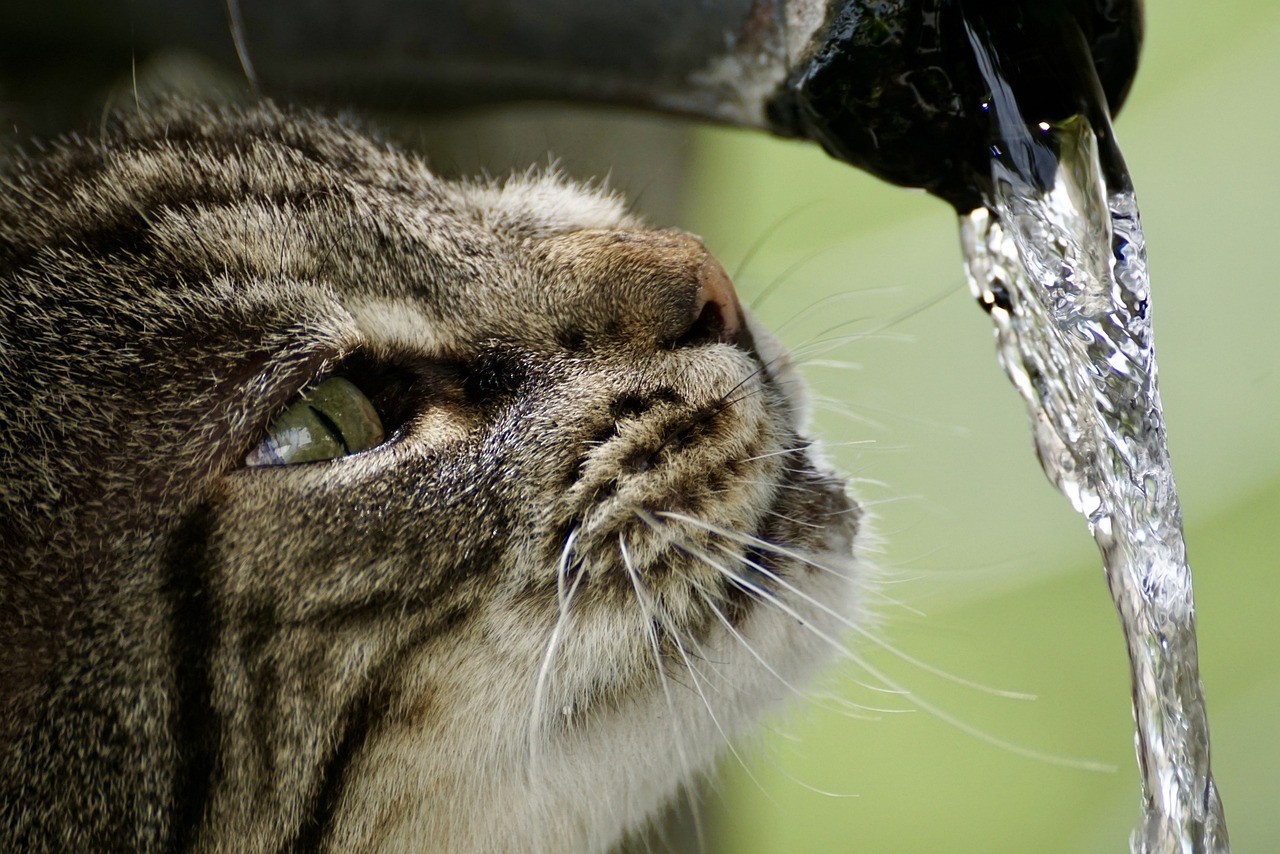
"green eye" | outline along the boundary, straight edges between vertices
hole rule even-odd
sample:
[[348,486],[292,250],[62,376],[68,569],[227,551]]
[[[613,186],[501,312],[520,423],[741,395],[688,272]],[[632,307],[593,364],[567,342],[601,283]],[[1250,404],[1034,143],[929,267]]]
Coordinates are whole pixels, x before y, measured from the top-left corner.
[[382,442],[384,438],[383,425],[371,402],[353,383],[343,377],[329,377],[306,392],[270,425],[266,438],[244,459],[247,466],[270,466],[328,460],[365,450]]

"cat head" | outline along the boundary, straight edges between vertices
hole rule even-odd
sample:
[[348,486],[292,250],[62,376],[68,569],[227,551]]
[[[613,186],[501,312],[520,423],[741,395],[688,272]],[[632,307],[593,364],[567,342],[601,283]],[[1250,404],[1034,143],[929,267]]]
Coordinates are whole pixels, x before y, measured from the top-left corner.
[[784,350],[743,312],[722,268],[690,234],[644,228],[612,194],[541,172],[499,181],[446,182],[418,160],[336,121],[265,106],[244,112],[164,107],[11,165],[0,205],[0,443],[0,531],[5,538],[0,638],[24,652],[8,665],[6,768],[32,805],[9,831],[36,835],[63,824],[88,841],[112,836],[211,847],[230,839],[255,847],[429,844],[448,851],[598,849],[641,820],[812,669],[850,609],[858,512],[803,438],[799,382]]

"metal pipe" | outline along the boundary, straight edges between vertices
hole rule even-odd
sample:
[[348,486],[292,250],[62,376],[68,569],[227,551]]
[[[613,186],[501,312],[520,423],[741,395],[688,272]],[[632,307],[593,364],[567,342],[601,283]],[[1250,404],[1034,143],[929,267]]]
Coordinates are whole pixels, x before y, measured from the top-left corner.
[[[517,100],[587,102],[638,107],[819,141],[834,156],[895,183],[926,188],[963,209],[974,206],[966,163],[983,156],[982,121],[975,116],[977,73],[957,63],[956,41],[966,6],[999,20],[1007,0],[543,0],[95,0],[55,0],[42,4],[20,4],[0,16],[9,43],[0,53],[0,69],[7,78],[61,69],[90,55],[143,56],[150,50],[173,47],[193,49],[229,68],[244,67],[264,94],[421,111]],[[1034,45],[1067,14],[1083,29],[1113,112],[1118,108],[1133,76],[1141,33],[1141,0],[1035,0],[1017,5],[1042,27],[1010,33],[1008,41]]]

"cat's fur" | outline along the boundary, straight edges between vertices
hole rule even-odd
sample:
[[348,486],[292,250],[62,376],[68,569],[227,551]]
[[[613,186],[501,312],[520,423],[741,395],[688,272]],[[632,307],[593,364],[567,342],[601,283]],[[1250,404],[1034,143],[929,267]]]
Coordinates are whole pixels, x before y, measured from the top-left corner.
[[[460,852],[601,851],[646,818],[819,662],[852,597],[858,512],[800,436],[799,385],[781,349],[758,327],[728,335],[698,326],[707,277],[724,277],[694,237],[643,229],[611,195],[539,173],[499,182],[446,183],[418,161],[334,121],[262,107],[243,112],[164,107],[10,164],[0,189],[0,850],[428,850]],[[354,372],[392,389],[400,417],[392,440],[370,451],[324,463],[247,470],[242,463],[280,409],[322,374]]]

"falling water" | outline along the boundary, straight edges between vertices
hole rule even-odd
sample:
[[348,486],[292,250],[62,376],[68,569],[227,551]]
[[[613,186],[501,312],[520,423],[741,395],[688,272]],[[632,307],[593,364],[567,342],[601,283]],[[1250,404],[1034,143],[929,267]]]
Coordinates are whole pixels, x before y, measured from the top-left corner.
[[1113,141],[1105,110],[1086,110],[1066,120],[1028,124],[1018,109],[1016,93],[1000,74],[998,60],[970,31],[971,44],[991,90],[984,106],[996,130],[985,206],[961,217],[961,233],[971,289],[994,321],[999,361],[1027,403],[1038,456],[1047,475],[1086,519],[1103,557],[1107,582],[1122,622],[1131,667],[1136,749],[1142,777],[1143,817],[1131,840],[1132,852],[1226,852],[1229,847],[1221,802],[1211,773],[1208,728],[1198,671],[1192,588],[1160,402],[1151,324],[1151,298],[1143,238],[1135,199]]
[[776,132],[813,139],[837,158],[895,183],[924,188],[952,204],[959,212],[971,289],[994,321],[999,360],[1027,403],[1038,455],[1049,478],[1085,518],[1104,558],[1106,579],[1119,614],[1130,660],[1143,815],[1130,847],[1141,854],[1227,851],[1222,807],[1210,770],[1208,729],[1198,671],[1192,592],[1157,385],[1145,251],[1133,189],[1109,123],[1134,77],[1142,31],[1142,0],[837,0],[828,31],[767,108]]

